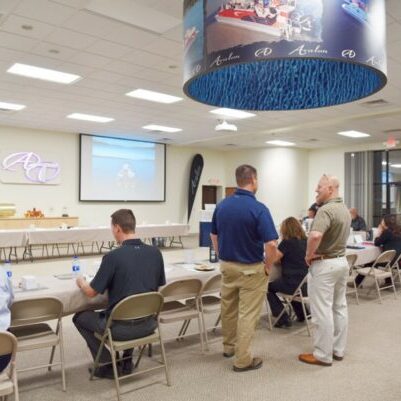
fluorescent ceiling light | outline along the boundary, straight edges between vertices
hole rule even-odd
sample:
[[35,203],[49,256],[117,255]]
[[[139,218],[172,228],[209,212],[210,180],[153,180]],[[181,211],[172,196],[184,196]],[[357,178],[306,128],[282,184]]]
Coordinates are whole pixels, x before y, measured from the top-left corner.
[[183,98],[178,97],[161,93],[147,90],[143,89],[137,89],[133,91],[126,94],[126,96],[128,96],[140,99],[167,104],[175,103],[183,100]]
[[27,106],[23,105],[10,103],[4,102],[0,102],[0,109],[7,110],[13,110],[18,111],[23,109]]
[[172,133],[179,132],[183,130],[179,128],[177,128],[164,126],[152,124],[150,125],[144,126],[141,128],[148,130],[154,131],[158,131]]
[[103,123],[107,123],[115,120],[114,119],[114,118],[105,117],[92,115],[79,113],[73,113],[69,115],[68,114],[67,118],[80,120],[94,122]]
[[231,124],[227,123],[228,122],[224,120],[224,121],[216,125],[215,130],[218,131],[237,131],[238,129],[236,125],[235,124]]
[[79,75],[72,74],[49,69],[28,65],[24,64],[16,63],[10,67],[6,72],[10,73],[31,78],[43,80],[63,84],[70,84],[75,82],[81,78]]
[[401,168],[401,164],[391,164],[390,166],[393,168]]
[[227,117],[242,119],[253,117],[257,116],[256,115],[251,113],[233,109],[225,108],[221,108],[219,109],[215,109],[210,111],[210,113],[211,113]]
[[338,135],[344,136],[352,138],[357,138],[370,137],[370,135],[369,134],[357,131],[351,130],[352,131],[348,131],[338,132]]
[[295,146],[295,143],[281,140],[270,140],[272,141],[267,141],[266,144],[274,145],[279,146]]

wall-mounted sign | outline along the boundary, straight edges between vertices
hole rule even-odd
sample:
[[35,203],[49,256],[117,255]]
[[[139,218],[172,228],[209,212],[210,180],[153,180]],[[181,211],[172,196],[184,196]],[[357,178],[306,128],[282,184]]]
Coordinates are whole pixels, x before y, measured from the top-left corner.
[[56,185],[60,183],[60,174],[61,168],[58,162],[42,160],[44,159],[36,153],[32,152],[16,152],[12,153],[8,152],[2,154],[1,159],[0,180],[4,183],[31,184],[39,184]]

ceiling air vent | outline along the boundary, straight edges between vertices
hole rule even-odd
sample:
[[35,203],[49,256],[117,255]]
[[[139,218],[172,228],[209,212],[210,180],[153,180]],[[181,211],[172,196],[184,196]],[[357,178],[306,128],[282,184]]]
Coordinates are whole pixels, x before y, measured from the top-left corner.
[[389,102],[383,99],[375,99],[377,100],[373,100],[361,103],[360,106],[367,108],[377,108],[384,107],[390,104],[389,103]]

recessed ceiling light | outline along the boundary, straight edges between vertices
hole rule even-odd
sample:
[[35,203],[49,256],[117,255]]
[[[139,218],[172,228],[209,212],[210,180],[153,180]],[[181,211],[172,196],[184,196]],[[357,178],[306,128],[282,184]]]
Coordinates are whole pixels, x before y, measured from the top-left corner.
[[370,137],[370,134],[365,133],[357,131],[352,130],[348,131],[339,132],[336,134],[343,136],[353,138],[357,138]]
[[107,123],[115,120],[114,119],[114,118],[105,117],[93,115],[78,113],[73,113],[65,117],[67,117],[67,118],[80,120],[94,122],[103,123]]
[[268,144],[278,146],[295,146],[295,143],[281,140],[270,140],[272,141],[267,141],[266,144]]
[[4,102],[0,102],[0,109],[7,110],[13,110],[18,111],[23,109],[27,106],[23,105],[10,103]]
[[401,168],[401,164],[391,164],[391,167],[394,168]]
[[253,117],[257,116],[256,115],[251,113],[233,109],[225,108],[221,108],[219,109],[215,109],[210,111],[210,113],[211,113],[227,117],[242,119]]
[[33,27],[34,26],[25,24],[21,26],[22,29],[27,30],[33,30]]
[[49,51],[48,52],[52,54],[58,54],[61,52],[57,49],[49,49]]
[[18,63],[13,64],[6,72],[10,73],[31,78],[43,80],[63,84],[70,84],[75,82],[81,78],[79,75],[72,74],[49,69]]
[[128,96],[144,100],[162,103],[167,104],[175,103],[183,100],[183,98],[178,97],[161,93],[153,91],[142,89],[138,89],[125,94]]
[[182,131],[182,129],[178,128],[164,126],[153,124],[149,125],[147,125],[142,127],[142,128],[147,130],[164,132],[173,133]]

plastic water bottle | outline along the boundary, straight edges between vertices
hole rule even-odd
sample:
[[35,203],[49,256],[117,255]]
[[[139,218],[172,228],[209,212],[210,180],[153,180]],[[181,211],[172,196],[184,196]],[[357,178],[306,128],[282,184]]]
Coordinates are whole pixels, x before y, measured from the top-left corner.
[[210,263],[214,263],[218,262],[218,260],[216,252],[213,247],[213,245],[210,245],[209,250],[209,259]]
[[7,275],[10,280],[12,279],[12,268],[11,261],[9,260],[5,260],[4,267],[5,270]]
[[72,273],[73,277],[77,277],[80,273],[81,271],[80,260],[78,256],[74,256],[72,262]]

